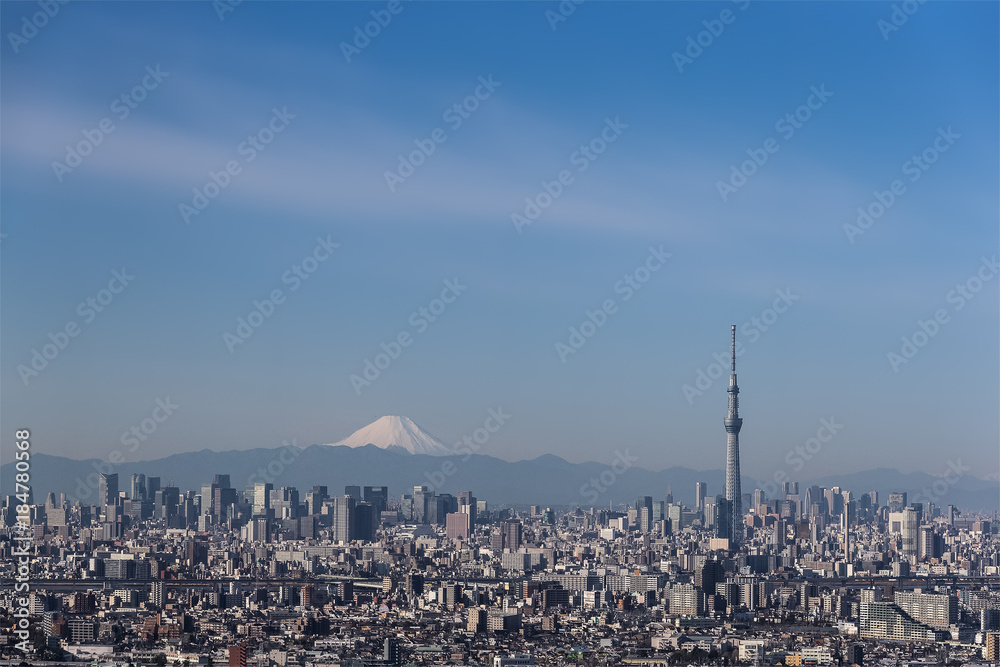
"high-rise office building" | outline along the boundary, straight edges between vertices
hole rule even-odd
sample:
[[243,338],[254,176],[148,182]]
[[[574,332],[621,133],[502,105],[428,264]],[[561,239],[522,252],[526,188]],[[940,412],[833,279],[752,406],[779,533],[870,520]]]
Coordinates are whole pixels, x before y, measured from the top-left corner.
[[446,535],[449,540],[464,540],[468,539],[470,530],[470,517],[469,513],[460,512],[456,513],[449,513],[446,517]]
[[117,505],[119,493],[118,484],[118,473],[100,473],[98,484],[98,503],[103,508]]
[[731,374],[728,390],[728,409],[727,416],[724,422],[727,434],[726,483],[725,493],[726,499],[729,503],[729,539],[734,543],[741,543],[743,534],[742,495],[740,473],[739,436],[743,421],[739,416],[739,391],[737,380],[735,357],[736,357],[735,346],[736,326],[732,324],[731,331],[732,341]]
[[653,498],[650,496],[641,496],[636,499],[635,507],[637,514],[637,519],[640,530],[645,533],[650,531],[652,527],[653,515],[652,509],[653,507]]
[[157,490],[161,488],[161,483],[160,477],[148,477],[146,480],[146,499],[153,499]]
[[145,500],[145,475],[140,473],[132,473],[130,480],[130,498],[134,501],[140,501]]
[[639,527],[641,532],[646,533],[650,532],[653,526],[652,509],[644,505],[640,509],[637,518]]
[[[213,513],[221,522],[232,515],[237,498],[236,490],[227,486],[221,486],[216,489],[213,483]],[[229,475],[217,476],[217,479],[221,478],[228,484]]]
[[437,496],[431,496],[427,498],[425,519],[424,523],[439,525],[444,525],[446,521],[446,514],[459,511],[458,500],[450,494],[445,493]]
[[413,495],[413,502],[412,517],[414,522],[422,524],[428,522],[427,516],[428,512],[428,500],[433,497],[433,492],[425,486],[420,486],[414,486]]
[[388,488],[385,486],[365,486],[363,489],[364,501],[372,504],[375,509],[377,515],[386,510],[388,502]]
[[354,532],[350,539],[366,542],[370,542],[374,541],[377,528],[377,520],[378,514],[375,513],[374,506],[370,503],[361,501],[355,504],[353,511],[354,517],[353,521],[354,525]]
[[269,507],[270,497],[273,490],[273,485],[269,482],[255,482],[253,489],[253,503],[252,510],[254,516],[265,516]]
[[700,512],[704,510],[704,503],[706,496],[706,492],[707,486],[705,482],[696,482],[696,510]]
[[732,516],[732,502],[720,495],[716,499],[713,508],[713,517],[712,522],[715,528],[716,537],[726,539],[733,540],[732,533],[733,525]]
[[695,569],[695,586],[703,591],[707,594],[714,594],[718,583],[725,581],[725,572],[723,564],[716,560],[706,560],[702,566]]
[[468,514],[469,516],[469,530],[474,533],[477,516],[477,506],[478,502],[476,498],[472,495],[471,491],[459,491],[458,498],[458,512]]
[[907,492],[891,492],[888,497],[888,506],[890,512],[902,512],[903,508],[907,506]]
[[706,528],[714,528],[716,524],[716,498],[712,497],[706,497],[703,502],[702,518],[703,524]]
[[907,557],[917,557],[919,554],[919,532],[920,520],[918,510],[912,507],[905,507],[902,512],[902,522],[900,531],[902,544],[902,554]]
[[169,486],[157,490],[154,500],[154,518],[159,519],[168,519],[178,513],[179,495],[179,491],[178,487]]
[[521,547],[522,539],[522,525],[520,521],[508,521],[503,524],[504,538],[504,547],[512,551],[516,551]]
[[305,501],[306,505],[306,514],[311,515],[320,514],[323,503],[329,496],[327,491],[328,487],[320,485],[316,485],[306,495]]
[[209,484],[203,484],[201,488],[201,501],[200,510],[201,516],[213,515],[214,492],[219,486],[215,483],[211,483]]
[[933,525],[921,525],[919,529],[918,554],[918,559],[922,560],[939,557],[943,551],[943,539],[935,531]]
[[343,542],[349,542],[353,539],[354,517],[355,498],[349,495],[334,498],[333,524],[332,529],[334,541]]

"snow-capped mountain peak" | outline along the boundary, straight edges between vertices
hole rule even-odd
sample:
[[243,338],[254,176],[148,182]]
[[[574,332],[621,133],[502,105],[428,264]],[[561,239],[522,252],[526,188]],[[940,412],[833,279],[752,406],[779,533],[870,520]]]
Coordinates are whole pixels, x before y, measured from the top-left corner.
[[421,429],[410,418],[399,416],[383,416],[374,422],[358,430],[343,440],[329,445],[334,446],[362,447],[370,444],[383,449],[390,450],[404,451],[410,454],[419,454],[437,456],[447,456],[455,453]]

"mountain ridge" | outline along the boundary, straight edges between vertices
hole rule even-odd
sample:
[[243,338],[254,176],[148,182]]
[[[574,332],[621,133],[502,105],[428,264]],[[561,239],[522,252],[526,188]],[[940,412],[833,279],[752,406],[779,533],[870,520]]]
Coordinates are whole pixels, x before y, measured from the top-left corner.
[[[42,502],[46,494],[65,492],[71,501],[96,502],[98,470],[119,473],[119,489],[127,490],[132,472],[161,477],[161,487],[171,482],[183,491],[211,482],[216,473],[230,474],[232,486],[241,490],[257,481],[271,482],[275,487],[294,486],[302,490],[325,484],[331,495],[340,495],[346,485],[387,485],[394,500],[417,485],[426,485],[438,493],[453,493],[466,489],[494,505],[603,506],[635,503],[636,496],[649,495],[662,500],[671,488],[675,499],[694,506],[694,481],[706,481],[710,497],[723,489],[724,469],[698,470],[679,466],[653,471],[636,466],[616,470],[612,483],[592,485],[612,468],[606,463],[592,462],[572,463],[550,453],[516,463],[482,454],[441,456],[419,454],[405,455],[375,446],[343,447],[315,445],[218,451],[210,450],[173,454],[159,459],[113,464],[97,459],[79,460],[39,453],[32,455],[32,484],[35,502]],[[906,491],[914,501],[941,478],[925,473],[904,473],[885,468],[822,479],[799,479],[801,494],[814,482],[830,487],[835,483],[858,494],[876,489],[883,505],[890,491]],[[941,506],[952,504],[969,511],[995,511],[1000,508],[1000,484],[966,475],[933,498],[923,498]],[[750,490],[761,486],[757,479],[743,475],[743,488]],[[3,479],[12,479],[14,462],[0,466]]]

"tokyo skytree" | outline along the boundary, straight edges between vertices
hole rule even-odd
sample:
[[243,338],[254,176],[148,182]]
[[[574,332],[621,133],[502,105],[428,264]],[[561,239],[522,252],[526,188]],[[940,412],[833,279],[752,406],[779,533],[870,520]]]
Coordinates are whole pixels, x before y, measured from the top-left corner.
[[732,352],[731,373],[728,391],[728,413],[724,422],[727,434],[727,449],[725,495],[728,504],[729,538],[732,544],[742,543],[743,535],[742,497],[740,475],[739,436],[743,420],[739,416],[739,389],[737,384],[735,338],[736,334],[736,326],[732,324]]

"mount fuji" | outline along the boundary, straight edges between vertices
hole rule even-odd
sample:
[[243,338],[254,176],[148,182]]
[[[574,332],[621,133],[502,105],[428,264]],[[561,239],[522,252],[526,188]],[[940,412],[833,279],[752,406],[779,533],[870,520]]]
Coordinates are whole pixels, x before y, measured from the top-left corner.
[[389,451],[405,452],[412,455],[453,456],[454,452],[418,427],[412,420],[401,416],[383,416],[374,422],[356,431],[348,437],[340,441],[325,446],[344,446],[352,448],[364,447],[370,445]]

